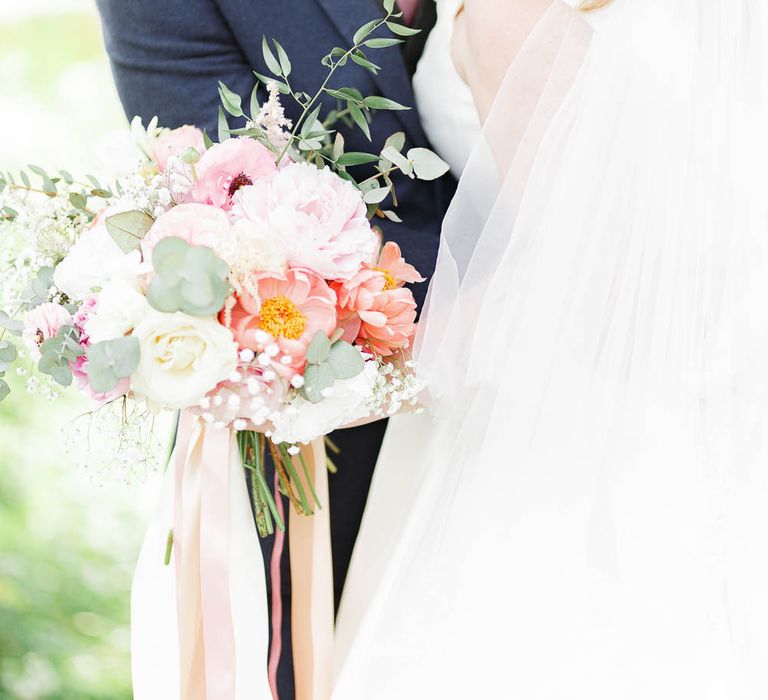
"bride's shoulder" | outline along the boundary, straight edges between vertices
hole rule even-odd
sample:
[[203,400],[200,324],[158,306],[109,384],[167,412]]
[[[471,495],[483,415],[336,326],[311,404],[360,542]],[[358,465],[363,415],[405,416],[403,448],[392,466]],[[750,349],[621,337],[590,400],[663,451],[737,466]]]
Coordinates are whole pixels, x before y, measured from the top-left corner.
[[[509,66],[525,41],[541,18],[552,4],[552,0],[511,0],[501,3],[497,0],[465,0],[457,2],[453,49],[454,62],[473,92],[480,114],[485,115],[490,107]],[[449,3],[453,0],[437,0],[441,3]],[[579,0],[571,0],[570,4],[578,4]]]

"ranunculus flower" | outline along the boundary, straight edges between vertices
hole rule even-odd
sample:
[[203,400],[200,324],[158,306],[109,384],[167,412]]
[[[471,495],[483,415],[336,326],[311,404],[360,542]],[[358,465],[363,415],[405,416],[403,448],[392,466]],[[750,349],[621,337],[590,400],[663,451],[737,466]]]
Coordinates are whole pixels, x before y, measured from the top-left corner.
[[305,163],[291,163],[271,177],[254,183],[252,187],[244,188],[235,198],[235,213],[257,224],[258,228],[280,243],[291,266],[308,268],[325,279],[350,279],[362,265],[373,261],[378,247],[378,238],[371,228],[367,218],[367,209],[360,192],[351,184],[325,168],[321,169]]
[[277,170],[274,154],[262,144],[252,138],[233,138],[211,147],[201,158],[196,167],[197,181],[192,191],[192,197],[195,201],[229,210],[232,204],[232,198],[239,189],[253,184]]
[[188,148],[195,148],[201,156],[206,151],[202,131],[193,126],[184,125],[175,129],[163,133],[154,141],[152,149],[153,157],[160,171],[165,171],[169,158],[181,156]]
[[135,283],[125,280],[115,280],[105,284],[97,299],[96,305],[90,312],[84,326],[90,342],[96,343],[121,337],[133,330],[149,312],[150,308],[146,298],[137,287]]
[[237,346],[229,330],[210,317],[194,317],[181,312],[163,313],[152,310],[131,334],[140,341],[140,362],[132,377],[132,385],[135,393],[147,399],[151,404],[170,409],[182,409],[197,403],[220,382],[226,379],[236,368],[238,363]]
[[123,210],[118,208],[109,207],[98,215],[91,228],[82,234],[56,268],[54,274],[54,285],[71,299],[80,301],[90,296],[93,291],[101,287],[108,281],[127,278],[134,278],[143,272],[140,253],[137,249],[126,255],[109,234],[104,223],[106,218]]
[[145,259],[151,260],[152,251],[159,241],[168,237],[174,237],[182,239],[192,246],[205,246],[217,250],[222,246],[230,231],[230,225],[228,217],[221,210],[209,205],[194,203],[187,203],[176,206],[159,216],[143,239],[141,244]]
[[283,376],[290,378],[304,369],[306,349],[317,332],[321,331],[330,337],[336,329],[336,296],[324,280],[309,272],[301,270],[289,270],[286,275],[264,274],[255,277],[258,299],[245,292],[239,295],[235,307],[229,312],[223,311],[221,317],[224,322],[228,319],[236,340],[241,347],[260,352],[273,343],[278,345],[279,353],[274,357],[275,367]]
[[36,362],[41,358],[39,347],[46,340],[55,337],[62,326],[71,325],[73,320],[70,312],[61,305],[50,302],[46,302],[32,309],[26,317],[22,334],[22,341],[29,351],[31,359]]

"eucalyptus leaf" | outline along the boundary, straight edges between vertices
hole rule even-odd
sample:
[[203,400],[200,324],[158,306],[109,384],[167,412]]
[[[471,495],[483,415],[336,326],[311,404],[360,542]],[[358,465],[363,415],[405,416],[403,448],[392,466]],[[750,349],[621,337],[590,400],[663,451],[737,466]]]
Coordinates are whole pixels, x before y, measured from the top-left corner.
[[11,318],[8,314],[3,311],[0,311],[0,327],[4,328],[8,331],[15,334],[23,332],[24,327],[24,322],[18,319]]
[[330,355],[331,347],[330,339],[321,331],[317,331],[309,345],[306,352],[306,359],[309,364],[318,364],[326,361]]
[[366,204],[378,204],[386,199],[390,192],[390,187],[377,187],[365,193],[363,199]]
[[357,45],[361,43],[377,26],[381,20],[373,20],[368,22],[358,29],[355,33],[353,37],[353,44]]
[[0,362],[6,363],[10,363],[16,360],[18,355],[16,347],[12,344],[6,341],[2,341],[4,342],[0,342]]
[[72,206],[76,209],[81,210],[85,208],[87,204],[87,199],[82,193],[74,192],[69,193],[69,200]]
[[381,155],[382,157],[396,166],[405,174],[411,176],[413,172],[413,166],[411,162],[397,150],[391,146],[387,146],[382,151]]
[[417,177],[422,180],[434,180],[442,176],[447,173],[449,169],[449,165],[433,152],[425,148],[413,148],[408,151],[407,156],[412,163]]
[[376,155],[362,152],[347,152],[339,156],[336,161],[337,165],[352,166],[366,164],[375,162],[380,158]]
[[381,69],[381,67],[367,59],[364,55],[356,53],[350,56],[353,62],[360,66],[364,68],[376,76]]
[[384,0],[383,4],[384,8],[388,15],[392,14],[394,10],[395,0]]
[[115,388],[121,380],[128,378],[138,367],[140,356],[140,348],[138,339],[131,337],[124,337],[93,344],[88,349],[88,378],[91,388],[98,393],[106,393]]
[[251,93],[250,98],[249,106],[251,119],[255,120],[260,111],[260,107],[258,94],[259,88],[259,83],[258,80]]
[[282,46],[275,40],[273,40],[275,46],[282,75],[286,78],[288,78],[291,72],[292,66],[287,54]]
[[59,169],[59,173],[66,184],[70,185],[73,184],[74,180],[73,176],[67,171],[63,169]]
[[221,101],[224,108],[228,113],[235,117],[239,117],[243,116],[241,97],[232,91],[221,81],[218,82],[218,90]]
[[229,125],[223,107],[219,106],[218,110],[217,129],[219,142],[222,143],[230,138],[229,129]]
[[336,379],[350,379],[360,374],[364,369],[364,361],[361,353],[350,344],[343,340],[339,340],[332,346],[327,363],[334,375]]
[[0,401],[2,401],[9,396],[10,392],[10,387],[4,379],[0,379]]
[[304,384],[302,388],[302,393],[305,398],[312,403],[318,403],[323,400],[323,390],[329,388],[333,383],[335,378],[333,372],[328,365],[321,364],[308,364],[305,370],[304,379]]
[[333,158],[336,162],[341,158],[344,153],[345,142],[343,137],[340,132],[336,134],[333,149]]
[[105,219],[105,225],[109,234],[126,255],[136,249],[154,223],[154,219],[144,211],[135,210],[115,214]]

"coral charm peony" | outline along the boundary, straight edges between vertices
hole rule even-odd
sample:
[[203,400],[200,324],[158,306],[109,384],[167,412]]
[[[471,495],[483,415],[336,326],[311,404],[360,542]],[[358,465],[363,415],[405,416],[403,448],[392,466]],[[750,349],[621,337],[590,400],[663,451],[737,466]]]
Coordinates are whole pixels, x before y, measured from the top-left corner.
[[230,312],[222,312],[222,322],[228,323],[240,347],[259,352],[271,353],[274,359],[274,366],[281,375],[290,378],[304,368],[307,347],[316,333],[320,331],[330,337],[337,327],[336,295],[323,279],[307,271],[293,269],[288,271],[285,276],[269,273],[257,276],[255,280],[257,297],[245,292],[237,296],[236,304]]

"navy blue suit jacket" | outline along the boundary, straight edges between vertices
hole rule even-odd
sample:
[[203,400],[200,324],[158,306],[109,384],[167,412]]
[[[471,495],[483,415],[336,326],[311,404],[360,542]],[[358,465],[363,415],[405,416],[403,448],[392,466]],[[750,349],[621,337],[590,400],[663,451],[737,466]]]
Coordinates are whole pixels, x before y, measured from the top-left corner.
[[[97,0],[103,22],[105,40],[119,93],[128,117],[141,114],[145,123],[156,114],[163,126],[174,127],[187,123],[206,128],[215,137],[218,104],[217,81],[222,81],[246,99],[255,82],[252,70],[267,74],[261,52],[262,35],[279,40],[294,65],[291,76],[293,87],[314,94],[327,73],[319,60],[335,46],[349,47],[355,30],[382,13],[381,0]],[[338,605],[385,427],[383,421],[363,427],[334,433],[333,439],[342,452],[334,458],[339,470],[330,479],[331,535],[333,544],[335,597]],[[435,183],[396,178],[401,224],[381,223],[386,238],[399,242],[405,256],[424,276],[430,276],[434,269],[442,220],[456,184],[448,175]],[[410,78],[398,47],[371,51],[369,57],[383,69],[376,77],[352,63],[338,71],[333,86],[355,87],[366,95],[382,95],[406,105],[414,105]],[[377,112],[372,123],[373,145],[358,129],[342,129],[348,151],[378,152],[384,140],[394,132],[405,131],[408,147],[429,145],[415,111]],[[289,645],[280,668],[281,700],[293,697]],[[284,604],[290,608],[289,570],[284,566]],[[288,116],[296,118],[295,106],[289,98],[283,100]],[[424,299],[426,283],[413,289],[419,303]],[[284,638],[290,638],[289,614],[285,616]],[[263,542],[268,562],[271,541]]]

